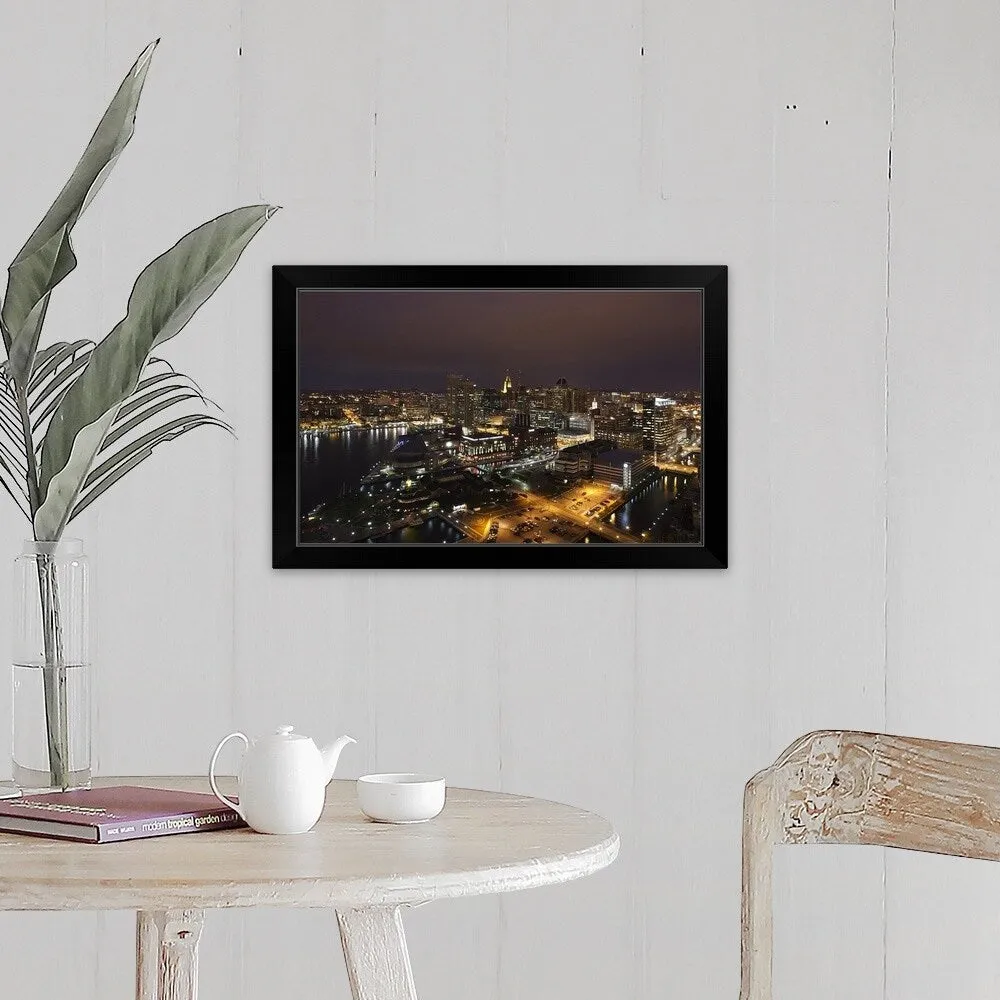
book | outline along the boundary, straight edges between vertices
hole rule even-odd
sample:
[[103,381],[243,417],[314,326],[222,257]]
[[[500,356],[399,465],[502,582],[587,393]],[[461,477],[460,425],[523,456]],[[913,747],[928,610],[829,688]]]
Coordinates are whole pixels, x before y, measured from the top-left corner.
[[0,832],[11,832],[101,844],[142,838],[230,829],[247,825],[234,810],[226,808],[212,794],[133,786],[112,786],[26,795],[15,799],[0,800]]

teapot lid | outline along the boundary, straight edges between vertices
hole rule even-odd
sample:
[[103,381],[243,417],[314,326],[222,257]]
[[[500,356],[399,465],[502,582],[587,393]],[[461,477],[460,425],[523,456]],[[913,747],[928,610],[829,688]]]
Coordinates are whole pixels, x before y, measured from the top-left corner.
[[307,740],[310,738],[300,733],[295,733],[293,725],[279,725],[274,731],[270,738],[285,741],[296,741]]

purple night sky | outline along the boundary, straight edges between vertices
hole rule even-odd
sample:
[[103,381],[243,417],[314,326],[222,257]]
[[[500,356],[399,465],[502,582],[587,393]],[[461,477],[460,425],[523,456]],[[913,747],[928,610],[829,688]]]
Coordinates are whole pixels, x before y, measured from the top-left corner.
[[697,291],[633,290],[307,290],[299,293],[299,361],[301,390],[367,390],[387,388],[443,392],[446,372],[467,376],[479,385],[500,387],[506,371],[519,371],[526,386],[545,386],[565,377],[570,385],[607,390],[679,391],[701,387],[701,293]]

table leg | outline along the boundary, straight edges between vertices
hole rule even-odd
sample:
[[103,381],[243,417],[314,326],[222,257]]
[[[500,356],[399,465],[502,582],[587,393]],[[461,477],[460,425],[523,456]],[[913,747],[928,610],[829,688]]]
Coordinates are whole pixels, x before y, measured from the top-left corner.
[[159,948],[159,935],[155,920],[155,914],[147,911],[139,911],[137,915],[136,932],[136,1000],[157,1000],[157,987]]
[[399,907],[390,906],[337,911],[342,944],[353,1000],[417,1000]]
[[137,951],[136,1000],[197,1000],[198,947],[204,914],[199,910],[167,910],[163,911],[140,911],[137,916]]

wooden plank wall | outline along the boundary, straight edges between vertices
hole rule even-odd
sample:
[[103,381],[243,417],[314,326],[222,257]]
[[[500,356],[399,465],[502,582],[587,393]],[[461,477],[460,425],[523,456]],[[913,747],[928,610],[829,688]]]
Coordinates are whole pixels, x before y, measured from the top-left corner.
[[[408,918],[415,973],[428,998],[735,997],[738,985],[740,803],[743,781],[801,733],[818,725],[891,730],[997,744],[994,609],[997,339],[988,297],[999,260],[997,187],[1000,25],[988,0],[851,1],[519,0],[284,0],[119,0],[0,6],[0,81],[5,95],[0,260],[11,259],[61,184],[116,83],[145,42],[162,35],[132,144],[76,235],[81,265],[53,302],[49,336],[99,336],[118,320],[137,270],[191,226],[238,203],[267,199],[285,207],[168,356],[227,408],[240,440],[204,432],[165,449],[80,520],[94,567],[99,772],[202,772],[219,735],[288,721],[319,736],[347,731],[361,740],[342,757],[345,776],[376,768],[441,770],[451,781],[562,798],[610,815],[624,836],[620,861],[599,878],[520,896],[426,906]],[[731,266],[731,567],[726,573],[273,573],[269,568],[269,265],[346,262],[725,262]],[[986,998],[997,977],[994,869],[848,849],[779,854],[777,995]],[[203,995],[346,995],[331,914],[210,913],[202,940]],[[132,982],[129,914],[3,915],[5,975],[24,1000],[71,992],[82,1000],[129,997]],[[8,509],[0,518],[0,553],[14,554],[24,530]],[[9,575],[0,571],[0,607],[9,602]],[[0,720],[9,714],[9,688],[0,684]]]

